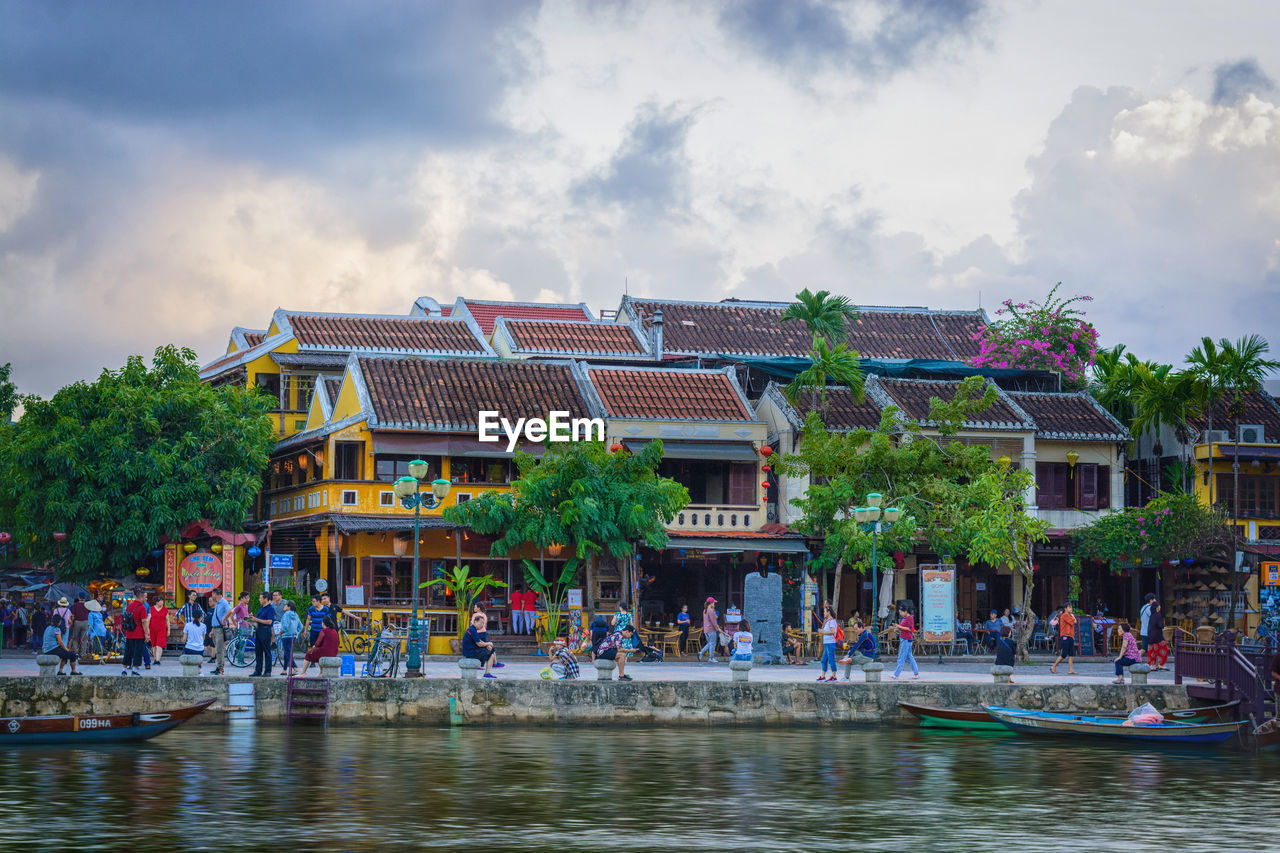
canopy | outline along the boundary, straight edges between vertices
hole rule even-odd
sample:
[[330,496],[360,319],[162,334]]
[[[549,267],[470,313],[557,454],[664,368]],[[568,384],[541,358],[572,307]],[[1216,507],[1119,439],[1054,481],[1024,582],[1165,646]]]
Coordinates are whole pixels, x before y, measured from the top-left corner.
[[773,553],[784,553],[807,554],[808,548],[802,537],[763,536],[759,537],[737,536],[673,536],[668,539],[667,549],[698,549],[726,553],[748,551],[757,551]]
[[87,600],[90,596],[89,591],[83,586],[78,583],[72,582],[61,582],[52,584],[48,586],[44,598],[48,601],[56,601],[64,597],[73,602],[80,595],[84,595]]
[[[933,359],[883,359],[863,358],[859,361],[864,372],[894,378],[953,378],[979,375],[994,378],[1022,378],[1058,390],[1057,376],[1050,371],[1007,368],[1003,369],[971,366],[960,361]],[[812,365],[809,358],[792,356],[758,357],[720,354],[719,359],[747,364],[781,380],[788,381]]]

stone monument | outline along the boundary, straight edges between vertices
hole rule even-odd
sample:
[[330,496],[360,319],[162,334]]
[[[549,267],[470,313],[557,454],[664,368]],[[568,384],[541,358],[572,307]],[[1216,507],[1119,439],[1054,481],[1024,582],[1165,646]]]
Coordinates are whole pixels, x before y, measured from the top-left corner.
[[753,571],[744,579],[744,599],[743,616],[750,624],[753,637],[753,662],[760,664],[779,664],[783,663],[781,642],[782,620],[783,577],[779,572],[758,573]]

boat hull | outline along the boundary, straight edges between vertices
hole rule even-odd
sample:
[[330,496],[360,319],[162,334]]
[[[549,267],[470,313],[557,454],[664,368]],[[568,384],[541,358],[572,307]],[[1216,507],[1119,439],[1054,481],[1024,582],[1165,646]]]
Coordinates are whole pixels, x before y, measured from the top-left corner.
[[189,720],[217,701],[210,699],[196,705],[178,709],[149,713],[64,715],[0,718],[0,747],[34,744],[96,744],[145,740],[163,733]]
[[1161,726],[1123,726],[1121,719],[1091,716],[1047,713],[983,705],[990,716],[1014,731],[1024,734],[1043,736],[1074,737],[1082,736],[1120,741],[1137,741],[1182,744],[1210,744],[1221,743],[1236,737],[1243,722],[1197,723],[1167,722]]
[[898,702],[899,706],[919,719],[921,727],[926,727],[978,731],[1008,731],[1004,725],[994,720],[982,709],[960,709],[921,705],[905,702]]

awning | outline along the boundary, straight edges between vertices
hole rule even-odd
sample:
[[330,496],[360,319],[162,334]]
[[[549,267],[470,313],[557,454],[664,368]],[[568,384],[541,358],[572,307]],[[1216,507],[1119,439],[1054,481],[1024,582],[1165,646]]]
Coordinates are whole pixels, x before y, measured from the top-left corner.
[[[507,443],[505,437],[498,442],[480,442],[477,438],[433,434],[377,432],[373,434],[374,452],[378,454],[410,455],[423,457],[432,455],[439,456],[510,458],[514,455],[506,451]],[[518,445],[518,450],[538,456],[543,453],[543,445],[534,443]]]
[[[689,459],[713,461],[755,462],[759,457],[750,442],[679,441],[663,440],[663,457],[669,459]],[[624,439],[622,444],[634,453],[641,451],[651,439]]]
[[706,551],[729,552],[756,551],[776,553],[808,554],[808,549],[802,537],[750,537],[734,536],[717,537],[711,536],[699,537],[674,536],[669,538],[666,549],[698,549]]
[[[332,520],[340,533],[348,533],[411,530],[414,526],[414,517],[358,516],[332,515]],[[420,523],[421,529],[455,529],[454,525],[437,516],[429,516],[423,515]]]
[[[1238,448],[1238,458],[1245,460],[1253,459],[1264,460],[1280,460],[1280,446],[1243,446]],[[1223,457],[1237,457],[1237,448],[1233,445],[1229,445],[1217,442],[1215,446]]]

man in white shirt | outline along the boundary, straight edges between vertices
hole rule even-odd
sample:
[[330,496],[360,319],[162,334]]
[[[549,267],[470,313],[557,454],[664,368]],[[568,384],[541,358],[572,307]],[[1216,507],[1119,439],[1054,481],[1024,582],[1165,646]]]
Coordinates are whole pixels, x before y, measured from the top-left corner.
[[1153,593],[1147,593],[1144,599],[1144,604],[1140,611],[1140,629],[1139,640],[1141,644],[1141,648],[1144,652],[1147,646],[1147,642],[1146,638],[1149,626],[1150,617],[1156,597]]

